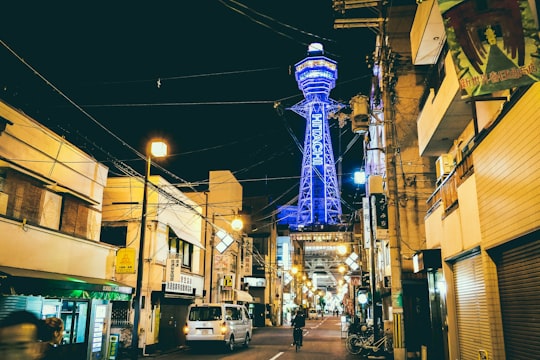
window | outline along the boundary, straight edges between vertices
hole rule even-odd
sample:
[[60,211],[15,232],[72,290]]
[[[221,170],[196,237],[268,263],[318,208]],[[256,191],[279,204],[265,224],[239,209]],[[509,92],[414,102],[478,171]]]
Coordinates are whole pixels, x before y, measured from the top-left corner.
[[63,342],[64,344],[83,343],[86,341],[86,326],[88,318],[89,304],[85,301],[76,301],[62,300],[61,317],[64,322],[64,329]]
[[214,307],[195,307],[191,308],[188,319],[191,321],[205,321],[220,320],[222,314],[221,307],[218,306]]
[[[47,194],[50,191],[44,188],[44,183],[34,178],[10,169],[0,169],[0,183],[2,187],[2,192],[7,194],[7,203],[6,216],[21,221],[26,220],[27,224],[49,228],[73,236],[81,237],[87,239],[91,236],[90,219],[95,218],[94,214],[96,210],[92,209],[86,202],[76,197],[57,192],[55,196],[62,199],[63,204],[61,210],[57,209],[49,204]],[[58,229],[57,216],[60,216],[60,228]],[[51,219],[51,217],[57,221],[49,222],[45,218]],[[54,214],[49,214],[52,210]]]
[[227,320],[241,320],[241,313],[239,309],[235,307],[228,307],[226,308]]
[[183,246],[182,257],[182,266],[191,268],[191,262],[192,246],[191,244],[186,242],[182,241]]
[[130,310],[129,305],[130,303],[126,301],[111,301],[112,306],[111,319],[111,325],[119,327],[126,327],[130,325],[129,316],[129,312]]
[[110,226],[103,224],[100,235],[100,241],[112,245],[122,247],[126,247],[127,231],[127,225],[115,226]]
[[78,199],[70,196],[65,196],[62,212],[61,219],[60,231],[70,235],[87,238],[87,232],[89,215],[90,209],[79,201]]
[[169,236],[169,252],[178,254],[181,257],[182,261],[181,263],[183,268],[187,269],[191,269],[192,264],[193,252],[193,245],[188,242],[181,239],[175,236]]
[[7,176],[4,183],[4,191],[8,196],[7,216],[20,220],[26,219],[27,224],[39,225],[41,206],[41,198],[43,191],[39,182],[28,176],[12,171],[7,171]]

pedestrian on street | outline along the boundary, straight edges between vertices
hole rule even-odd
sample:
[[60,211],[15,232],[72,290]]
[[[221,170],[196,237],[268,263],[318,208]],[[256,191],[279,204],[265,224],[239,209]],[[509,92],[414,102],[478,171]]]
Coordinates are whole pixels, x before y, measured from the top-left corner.
[[32,313],[25,310],[21,310],[9,313],[0,323],[0,359],[5,360],[34,360],[41,359],[42,355],[42,345],[38,339],[38,333],[40,324],[38,318]]

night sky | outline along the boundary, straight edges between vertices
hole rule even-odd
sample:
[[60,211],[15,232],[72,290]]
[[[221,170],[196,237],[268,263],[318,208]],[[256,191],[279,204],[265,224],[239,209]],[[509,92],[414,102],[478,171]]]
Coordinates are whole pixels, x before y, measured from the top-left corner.
[[[43,2],[22,0],[3,7],[3,18],[0,27],[0,64],[1,98],[23,111],[109,166],[111,176],[122,174],[109,160],[114,157],[143,174],[144,162],[139,156],[150,137],[161,136],[168,140],[170,155],[159,164],[171,174],[161,173],[172,183],[188,182],[195,185],[205,182],[209,170],[231,170],[242,183],[245,196],[268,194],[275,198],[284,194],[283,203],[297,195],[301,161],[301,153],[296,141],[303,146],[305,120],[291,111],[276,111],[275,105],[278,101],[284,109],[302,100],[303,96],[294,79],[294,64],[306,57],[308,43],[322,42],[328,57],[338,62],[338,81],[330,96],[347,104],[352,96],[369,91],[371,72],[364,59],[373,52],[375,37],[370,29],[333,29],[334,18],[344,16],[332,9],[332,1],[312,0],[252,1],[141,1]],[[343,153],[343,190],[348,193],[353,189],[351,172],[363,165],[361,140],[346,150],[354,137],[348,125],[340,130],[334,119],[331,123],[336,160]],[[153,174],[162,171],[153,167]]]

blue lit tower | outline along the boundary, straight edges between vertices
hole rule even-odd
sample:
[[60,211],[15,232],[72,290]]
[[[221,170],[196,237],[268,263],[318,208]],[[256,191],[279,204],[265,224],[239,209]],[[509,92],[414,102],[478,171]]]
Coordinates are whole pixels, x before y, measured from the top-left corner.
[[337,63],[323,56],[324,52],[322,44],[314,43],[309,46],[307,58],[295,64],[295,75],[299,88],[303,92],[305,99],[291,107],[290,109],[306,119],[306,128],[297,213],[296,227],[300,227],[338,224],[342,213],[333,152],[327,116],[329,112],[335,112],[344,106],[328,97],[330,92],[334,87],[337,76]]

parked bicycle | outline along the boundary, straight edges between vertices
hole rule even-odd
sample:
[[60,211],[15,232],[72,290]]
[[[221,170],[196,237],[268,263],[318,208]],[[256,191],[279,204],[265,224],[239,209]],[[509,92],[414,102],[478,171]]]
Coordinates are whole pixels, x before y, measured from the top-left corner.
[[348,352],[355,355],[361,353],[364,348],[364,345],[368,345],[373,343],[373,334],[365,335],[354,333],[347,337],[345,344],[346,348]]
[[393,352],[392,340],[390,336],[380,331],[381,337],[375,341],[374,333],[375,329],[371,326],[367,326],[364,324],[358,324],[358,326],[351,331],[350,331],[345,343],[347,351],[352,354],[366,357],[372,355],[385,356],[387,359]]

